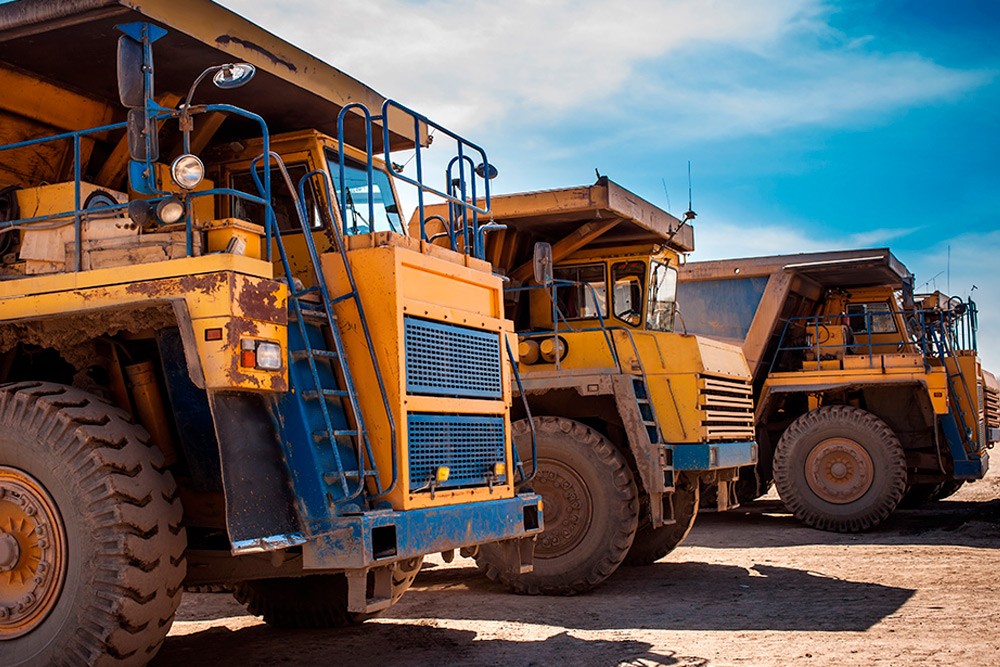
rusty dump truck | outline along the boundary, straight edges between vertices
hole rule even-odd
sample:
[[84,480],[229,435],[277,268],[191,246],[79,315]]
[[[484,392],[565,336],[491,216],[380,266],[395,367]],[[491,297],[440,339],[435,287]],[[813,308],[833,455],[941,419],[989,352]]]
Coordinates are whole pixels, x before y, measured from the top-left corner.
[[785,505],[803,522],[816,528],[848,532],[868,529],[884,521],[900,504],[912,505],[951,494],[964,482],[982,478],[988,467],[989,451],[1000,439],[1000,393],[995,376],[982,368],[977,352],[977,306],[972,300],[935,294],[914,294],[914,277],[886,247],[858,250],[691,262],[680,271],[679,308],[690,332],[742,345],[753,375],[760,460],[755,468],[746,468],[737,487],[740,498],[747,501],[765,493],[773,481]]
[[[525,459],[530,456],[532,435],[527,425],[534,423],[538,454],[532,486],[544,499],[546,526],[537,543],[533,573],[514,571],[496,546],[480,546],[476,558],[487,575],[522,593],[569,594],[588,590],[606,579],[621,565],[644,565],[660,559],[680,544],[694,523],[702,495],[710,497],[712,509],[727,510],[736,503],[730,490],[739,467],[755,463],[751,377],[739,347],[684,333],[675,316],[676,271],[694,244],[693,227],[603,176],[593,185],[495,196],[491,201],[491,224],[503,226],[486,236],[486,257],[511,280],[505,292],[507,314],[514,322],[518,340],[521,383],[513,389],[524,398],[513,402],[515,439]],[[446,207],[431,208],[427,219],[446,219]],[[455,235],[441,227],[441,238]]]
[[[163,643],[186,586],[224,587],[264,622],[281,627],[332,627],[364,621],[393,605],[412,583],[424,556],[499,541],[519,574],[530,569],[533,538],[543,530],[540,497],[518,490],[523,477],[512,450],[510,417],[513,329],[503,313],[502,282],[479,253],[428,244],[422,222],[409,237],[398,207],[397,184],[407,184],[419,194],[478,191],[480,204],[449,198],[471,220],[488,209],[490,166],[484,150],[216,4],[203,0],[20,0],[0,5],[0,372],[0,666],[146,665]],[[447,184],[431,186],[421,156],[433,129],[436,155],[465,157]],[[399,150],[411,158],[409,171],[392,169]]]

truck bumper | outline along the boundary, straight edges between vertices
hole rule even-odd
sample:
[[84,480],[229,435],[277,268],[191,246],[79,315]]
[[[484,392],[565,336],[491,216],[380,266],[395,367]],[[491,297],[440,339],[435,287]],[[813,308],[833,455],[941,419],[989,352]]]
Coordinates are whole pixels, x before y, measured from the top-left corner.
[[514,498],[398,512],[392,510],[374,511],[335,520],[331,529],[310,538],[303,545],[303,568],[308,569],[354,569],[375,567],[419,556],[492,542],[529,538],[543,531],[541,496],[534,494],[518,494]]
[[675,471],[708,471],[752,465],[757,463],[757,443],[753,441],[745,442],[709,443],[687,443],[671,444],[667,446],[672,453],[672,465]]

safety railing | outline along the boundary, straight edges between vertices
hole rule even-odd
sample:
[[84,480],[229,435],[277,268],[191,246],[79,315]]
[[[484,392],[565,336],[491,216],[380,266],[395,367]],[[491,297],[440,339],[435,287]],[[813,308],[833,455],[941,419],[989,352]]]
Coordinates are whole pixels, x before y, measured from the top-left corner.
[[[415,177],[406,176],[400,168],[387,170],[394,180],[415,187],[419,238],[429,243],[446,236],[451,250],[483,258],[485,251],[485,233],[506,227],[488,221],[484,223],[479,217],[490,213],[490,180],[497,173],[490,164],[484,149],[428,118],[390,99],[385,101],[377,115],[361,103],[352,103],[343,107],[338,116],[338,142],[341,147],[345,146],[345,127],[347,119],[356,120],[351,114],[360,114],[364,126],[365,152],[364,168],[366,173],[368,220],[375,220],[373,124],[381,122],[384,165],[393,166],[390,154],[391,118],[411,119],[413,124]],[[456,148],[445,169],[445,183],[443,187],[433,187],[425,179],[424,149],[420,139],[425,128],[454,140]],[[347,211],[354,208],[347,182],[347,158],[343,149],[338,154],[339,205],[343,214],[343,234],[349,234]],[[448,216],[426,216],[427,196],[437,197],[447,204]],[[429,236],[426,223],[437,220],[444,228],[443,232]]]
[[[977,310],[974,302],[954,299],[948,302],[949,308],[873,311],[846,314],[794,317],[785,321],[775,354],[771,361],[770,372],[787,367],[787,355],[794,354],[802,357],[802,367],[815,365],[816,370],[822,369],[822,362],[849,355],[866,358],[870,368],[875,368],[878,355],[886,353],[907,352],[923,355],[925,363],[933,359],[941,360],[953,356],[956,350],[976,350]],[[881,333],[877,330],[888,319],[893,326]],[[896,324],[900,321],[905,324],[902,332]]]

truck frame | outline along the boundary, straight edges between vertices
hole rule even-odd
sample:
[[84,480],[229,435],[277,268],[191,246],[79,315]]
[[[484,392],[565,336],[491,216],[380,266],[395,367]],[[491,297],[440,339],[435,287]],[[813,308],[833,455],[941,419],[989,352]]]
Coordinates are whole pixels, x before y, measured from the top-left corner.
[[[461,233],[481,237],[489,204],[489,161],[481,148],[209,1],[82,0],[66,4],[21,0],[0,6],[0,76],[9,91],[0,102],[0,467],[0,663],[7,665],[141,665],[152,659],[167,634],[185,586],[223,585],[265,622],[284,627],[330,627],[363,621],[391,606],[411,584],[425,555],[498,542],[517,571],[530,570],[533,538],[543,530],[540,497],[519,490],[526,476],[513,451],[509,413],[516,370],[508,344],[513,328],[502,312],[502,283],[479,252],[445,249],[405,232],[394,184],[414,185],[421,205],[427,193],[442,195],[462,212]],[[418,177],[429,130],[460,157],[455,180],[438,190]],[[416,178],[390,167],[390,153],[415,150]]]
[[[533,573],[514,572],[499,549],[489,544],[478,549],[476,560],[487,575],[522,593],[569,594],[586,591],[601,583],[622,564],[645,565],[662,558],[680,544],[693,525],[703,494],[719,511],[735,506],[735,496],[728,491],[739,467],[756,462],[749,372],[739,348],[674,330],[673,277],[683,255],[694,249],[692,227],[604,177],[593,185],[493,197],[490,220],[505,227],[486,236],[486,255],[497,269],[510,277],[506,307],[518,334],[520,382],[514,389],[523,401],[514,401],[515,441],[524,458],[531,452],[533,423],[538,452],[532,488],[542,496],[546,510],[546,529],[537,541]],[[439,222],[447,217],[446,206],[428,210]],[[438,223],[437,235],[448,235],[447,227]]]
[[977,312],[974,302],[935,294],[914,295],[913,276],[887,248],[690,262],[680,272],[679,304],[690,331],[742,345],[753,374],[760,461],[752,473],[740,480],[739,497],[749,500],[765,493],[773,480],[785,505],[803,522],[816,528],[847,532],[869,529],[884,521],[900,504],[913,505],[954,493],[964,481],[982,478],[988,468],[988,451],[1000,438],[1000,396],[994,375],[982,369],[976,350]]

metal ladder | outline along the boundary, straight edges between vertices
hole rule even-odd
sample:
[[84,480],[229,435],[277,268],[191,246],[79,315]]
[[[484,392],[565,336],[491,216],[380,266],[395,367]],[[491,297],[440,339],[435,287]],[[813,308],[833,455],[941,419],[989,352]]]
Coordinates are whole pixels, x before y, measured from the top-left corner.
[[[949,411],[950,419],[942,420],[942,426],[949,442],[954,442],[959,445],[957,453],[955,447],[951,447],[957,473],[960,462],[978,459],[971,429],[960,399],[958,385],[960,385],[970,406],[975,404],[956,360],[954,373],[950,370],[948,360],[956,359],[944,327],[944,322],[934,324],[925,325],[929,350],[941,363],[946,375],[950,402],[953,407]],[[964,457],[959,459],[956,455],[959,451]]]
[[[297,212],[309,257],[308,266],[313,282],[312,287],[302,287],[295,277],[272,209],[268,207],[274,243],[278,251],[289,289],[289,312],[295,324],[289,327],[289,377],[291,397],[311,438],[313,471],[327,504],[339,505],[344,512],[364,510],[365,506],[353,507],[351,502],[363,495],[369,477],[374,481],[377,497],[385,494],[375,460],[334,307],[336,303],[351,299],[360,304],[355,282],[345,255],[345,269],[350,277],[350,291],[335,298],[331,297],[320,267],[320,262],[304,207],[304,196],[297,199]],[[280,157],[272,153],[271,159],[275,161],[293,196],[304,191],[304,182],[316,172],[305,175],[297,188],[292,184]],[[329,512],[315,506],[307,508],[311,518],[320,518]],[[345,254],[342,237],[337,233],[338,246]],[[252,172],[257,179],[257,168],[252,166]],[[290,450],[286,455],[295,456]]]

